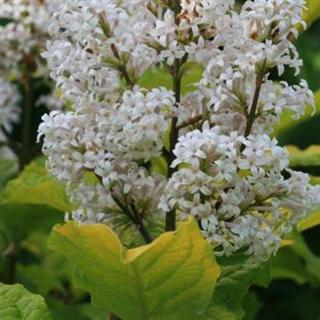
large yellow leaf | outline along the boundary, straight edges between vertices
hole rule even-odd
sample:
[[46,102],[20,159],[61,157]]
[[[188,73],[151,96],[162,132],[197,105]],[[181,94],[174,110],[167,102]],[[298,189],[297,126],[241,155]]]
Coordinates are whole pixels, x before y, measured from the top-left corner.
[[198,319],[204,312],[210,301],[220,269],[215,260],[211,248],[200,232],[196,222],[191,220],[181,224],[177,231],[163,234],[151,244],[129,250],[123,247],[115,233],[105,225],[81,225],[71,222],[64,225],[55,227],[49,242],[49,246],[72,261],[76,267],[76,285],[88,291],[92,296],[94,305],[103,311],[113,313],[125,320],[175,320],[179,319],[190,320]]

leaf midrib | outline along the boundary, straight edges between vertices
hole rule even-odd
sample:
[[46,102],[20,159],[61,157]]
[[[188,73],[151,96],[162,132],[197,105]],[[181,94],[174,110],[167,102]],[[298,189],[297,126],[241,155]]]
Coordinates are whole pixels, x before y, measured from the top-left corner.
[[148,301],[147,297],[145,293],[145,287],[141,273],[140,268],[134,263],[133,262],[130,266],[133,272],[135,277],[134,277],[136,289],[138,294],[139,304],[140,309],[141,313],[141,320],[150,320],[152,319],[150,313],[150,311],[148,307]]

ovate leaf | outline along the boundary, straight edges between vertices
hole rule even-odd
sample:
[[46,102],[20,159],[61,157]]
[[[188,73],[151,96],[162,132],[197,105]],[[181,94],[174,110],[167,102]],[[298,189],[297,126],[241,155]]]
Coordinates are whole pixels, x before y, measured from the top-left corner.
[[176,232],[165,233],[149,245],[129,250],[123,247],[115,233],[105,225],[80,225],[71,222],[64,225],[55,227],[49,242],[50,247],[72,261],[76,267],[75,280],[78,286],[88,291],[92,296],[94,306],[106,313],[113,313],[125,320],[156,320],[197,319],[206,309],[212,296],[216,280],[219,274],[219,267],[215,261],[211,248],[203,237],[196,223],[191,220],[181,224]]
[[0,284],[0,319],[7,320],[50,320],[51,316],[49,311],[42,297],[38,295],[35,295],[29,292],[24,288],[20,285],[15,285],[11,286],[2,284]]

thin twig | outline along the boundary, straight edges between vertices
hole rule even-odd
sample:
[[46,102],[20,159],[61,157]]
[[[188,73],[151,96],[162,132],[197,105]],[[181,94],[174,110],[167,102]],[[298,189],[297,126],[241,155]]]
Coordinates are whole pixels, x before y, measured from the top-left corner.
[[117,48],[113,43],[111,46],[111,48],[112,52],[115,58],[119,61],[120,65],[117,66],[117,70],[121,73],[122,77],[124,78],[127,83],[128,86],[133,87],[135,83],[134,82],[130,77],[130,76],[127,70],[126,66],[122,61],[121,57]]
[[141,216],[136,210],[134,206],[132,204],[128,206],[128,205],[123,204],[121,201],[114,192],[110,192],[113,199],[118,206],[121,210],[136,226],[146,243],[151,243],[153,240],[150,234],[146,228],[144,224],[143,220]]
[[200,115],[196,116],[182,123],[181,125],[177,126],[177,130],[180,130],[195,124],[199,123],[199,122],[204,120],[204,115]]
[[245,134],[244,134],[246,138],[250,135],[254,122],[256,118],[256,114],[259,100],[261,89],[263,83],[264,73],[261,75],[259,75],[256,81],[256,87],[253,101],[251,106],[249,116],[248,114],[247,122],[245,130]]
[[254,97],[250,109],[249,113],[247,117],[247,120],[244,137],[245,135],[246,139],[250,134],[255,120],[256,120],[257,112],[261,89],[263,82],[265,76],[267,72],[265,66],[266,62],[265,62],[261,70],[261,71],[258,75],[256,81],[256,85]]

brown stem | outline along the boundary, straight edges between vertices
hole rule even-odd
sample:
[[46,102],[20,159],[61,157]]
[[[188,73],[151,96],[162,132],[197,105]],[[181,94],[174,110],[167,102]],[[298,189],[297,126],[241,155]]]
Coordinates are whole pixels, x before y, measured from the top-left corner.
[[250,109],[249,113],[247,117],[247,121],[245,130],[245,134],[244,134],[246,138],[250,135],[255,119],[256,120],[258,104],[260,96],[261,89],[263,82],[265,76],[267,72],[266,67],[266,60],[260,72],[257,77],[256,81],[256,85],[254,97]]
[[245,130],[245,137],[247,137],[250,135],[254,122],[256,118],[256,114],[259,100],[261,89],[263,83],[264,73],[260,74],[262,75],[259,75],[256,81],[256,88],[253,101],[251,106],[249,116],[248,114],[247,122]]
[[[177,125],[178,119],[176,116],[172,121],[170,135],[170,148],[168,152],[165,148],[164,150],[164,154],[166,158],[168,164],[169,172],[169,179],[173,175],[176,170],[177,169],[170,167],[175,158],[174,153],[174,149],[178,141],[179,135],[179,130]],[[174,66],[171,71],[172,76],[173,80],[173,90],[175,94],[176,103],[176,107],[178,107],[180,103],[181,99],[181,75],[180,73],[181,67],[186,59],[186,57],[182,60],[176,59]],[[166,231],[174,231],[176,228],[176,210],[174,209],[167,213],[166,218],[166,223],[165,227]]]
[[196,116],[184,122],[179,126],[176,128],[179,130],[183,129],[187,127],[198,123],[203,120],[204,120],[204,116],[203,115],[199,115],[197,116]]
[[14,284],[15,280],[16,267],[17,257],[17,252],[18,250],[16,244],[12,241],[11,241],[8,246],[4,253],[4,269],[3,282],[6,284]]

